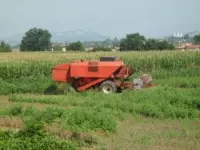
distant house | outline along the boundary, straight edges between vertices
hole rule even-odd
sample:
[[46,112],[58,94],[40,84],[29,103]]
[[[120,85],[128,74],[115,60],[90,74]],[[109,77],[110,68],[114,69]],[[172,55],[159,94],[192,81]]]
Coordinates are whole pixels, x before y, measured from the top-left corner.
[[182,49],[186,50],[199,49],[200,49],[200,44],[184,43],[179,45],[178,46],[177,44],[176,49],[181,49],[184,50]]
[[189,46],[193,44],[191,43],[184,43],[176,45],[176,49],[185,49],[186,46]]
[[200,44],[196,45],[189,45],[185,47],[186,50],[191,49],[200,49]]

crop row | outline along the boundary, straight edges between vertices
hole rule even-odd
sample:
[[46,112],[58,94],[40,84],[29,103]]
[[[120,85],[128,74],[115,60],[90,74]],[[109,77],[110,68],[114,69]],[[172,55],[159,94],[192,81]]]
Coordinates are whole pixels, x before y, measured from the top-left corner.
[[141,115],[145,117],[149,116],[157,118],[200,118],[200,102],[199,98],[200,96],[199,92],[200,88],[192,89],[181,89],[174,88],[167,86],[162,87],[160,86],[154,87],[156,88],[137,91],[127,91],[123,93],[114,95],[104,95],[100,93],[95,93],[95,94],[91,92],[81,93],[74,95],[74,93],[69,93],[64,96],[36,96],[26,95],[28,96],[22,95],[11,95],[10,100],[16,102],[26,102],[31,103],[35,102],[39,103],[52,104],[59,106],[63,106],[75,107],[81,107],[83,111],[82,114],[84,114],[84,110],[87,111],[91,109],[98,110],[104,110],[108,109],[109,113],[120,114],[121,112],[128,113],[135,115]]
[[[21,77],[41,75],[48,76],[51,74],[51,69],[54,65],[62,63],[66,63],[71,60],[78,59],[99,59],[99,56],[103,56],[107,54],[101,53],[93,53],[89,55],[85,53],[81,53],[76,55],[75,54],[71,57],[66,54],[61,55],[49,53],[43,54],[35,54],[30,53],[27,59],[26,52],[24,55],[23,53],[19,56],[13,56],[13,59],[6,58],[6,56],[0,60],[0,78],[5,79],[19,78]],[[109,53],[106,55],[111,55],[120,56],[123,61],[132,67],[136,69],[136,71],[149,71],[163,69],[172,71],[174,70],[188,68],[194,68],[200,65],[200,52],[188,52],[184,53],[178,52],[162,52],[152,53],[148,52],[136,53],[123,53],[117,52],[119,53]],[[21,55],[21,59],[19,59],[20,57]]]

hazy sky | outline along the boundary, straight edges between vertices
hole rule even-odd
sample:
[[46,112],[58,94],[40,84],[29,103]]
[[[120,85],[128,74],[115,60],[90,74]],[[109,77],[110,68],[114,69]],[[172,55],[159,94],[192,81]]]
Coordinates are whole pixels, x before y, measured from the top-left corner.
[[139,32],[147,36],[161,36],[175,32],[180,32],[198,30],[200,29],[200,8],[199,10],[200,0],[0,0],[0,37],[4,37],[24,32],[33,27],[39,27],[46,28],[53,32],[81,29],[89,28],[104,35],[123,36],[127,33],[134,32]]

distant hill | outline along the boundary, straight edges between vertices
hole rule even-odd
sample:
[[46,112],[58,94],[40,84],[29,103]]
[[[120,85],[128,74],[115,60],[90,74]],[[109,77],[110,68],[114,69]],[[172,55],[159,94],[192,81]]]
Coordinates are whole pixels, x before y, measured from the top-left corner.
[[16,45],[20,43],[23,36],[23,34],[15,34],[17,35],[13,35],[9,37],[5,38],[0,38],[0,40],[4,40],[5,42],[10,44],[11,45]]
[[[51,32],[52,36],[52,42],[74,42],[79,40],[80,41],[91,41],[96,40],[96,41],[100,40],[104,40],[109,37],[108,36],[104,36],[92,30],[88,29],[79,29],[81,30],[76,30],[60,32]],[[25,33],[23,33],[19,34],[13,35],[7,38],[1,39],[12,45],[16,45],[20,43],[22,38],[23,38],[24,34]]]
[[[173,36],[175,35],[166,36],[163,38],[173,43],[177,43],[178,41],[178,43],[183,42],[192,42],[193,41],[193,37],[196,35],[200,34],[200,31],[198,30],[193,30],[195,31],[187,32],[183,33],[182,36]],[[184,39],[186,38],[183,36],[187,35],[190,37],[188,39]]]
[[100,40],[104,40],[109,37],[105,36],[104,36],[96,32],[91,30],[87,30],[81,29],[82,30],[77,30],[61,32],[52,32],[52,41],[59,42],[74,42],[79,40],[80,41],[87,41]]
[[176,38],[181,39],[179,38],[183,38],[185,37],[183,36],[188,34],[188,36],[193,38],[194,36],[200,34],[200,31],[198,30],[194,30],[194,31],[182,33],[182,36],[180,37],[176,36],[178,37],[173,36],[175,35],[165,36],[165,38]]
[[198,30],[196,30],[191,32],[185,33],[189,35],[189,37],[194,37],[196,35],[200,34],[200,31]]

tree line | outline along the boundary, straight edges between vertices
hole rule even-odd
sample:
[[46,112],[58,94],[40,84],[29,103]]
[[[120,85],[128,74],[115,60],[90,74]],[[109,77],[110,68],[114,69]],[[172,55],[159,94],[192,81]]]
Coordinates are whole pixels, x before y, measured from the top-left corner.
[[[161,41],[154,39],[147,39],[142,35],[138,33],[135,33],[131,34],[127,34],[126,38],[121,39],[118,44],[116,38],[115,41],[115,46],[119,46],[120,51],[129,51],[133,50],[137,51],[148,50],[169,50],[174,49],[174,45],[170,43],[167,41]],[[51,46],[51,34],[49,31],[35,28],[31,29],[25,33],[25,35],[22,40],[20,46],[20,50],[23,51],[28,51],[26,50],[33,51],[39,51],[50,50]],[[81,51],[85,50],[84,46],[82,45],[84,44],[79,41],[75,42],[65,45],[66,50],[76,50]],[[95,47],[94,46],[93,51],[107,51],[111,50],[109,48],[102,45],[99,45]],[[61,49],[60,45],[55,45],[53,50],[57,51],[61,50]],[[107,44],[105,42],[109,43],[111,41],[105,41],[101,43]]]
[[140,51],[157,50],[171,50],[175,49],[174,45],[166,40],[159,40],[151,38],[150,39],[146,39],[145,36],[141,35],[138,33],[134,33],[132,34],[128,34],[127,33],[126,38],[123,38],[120,43],[120,51],[132,51],[130,50]]
[[[126,37],[119,40],[117,39],[113,39],[115,40],[111,41],[108,39],[104,41],[98,43],[92,50],[95,51],[110,51],[111,49],[108,45],[112,44],[113,47],[119,47],[120,52],[121,51],[139,51],[160,50],[171,50],[175,49],[175,47],[173,43],[167,40],[160,40],[151,38],[147,39],[145,36],[141,35],[138,33],[131,33],[126,35]],[[24,37],[23,37],[19,46],[20,47],[20,51],[49,51],[53,48],[56,51],[61,51],[63,47],[58,44],[56,45],[57,44],[52,45],[51,39],[52,37],[51,33],[48,30],[39,28],[32,28],[25,32],[25,33]],[[75,42],[74,42],[67,44],[64,46],[66,50],[83,51],[85,50],[84,44],[86,44],[87,43],[82,43],[79,41]],[[0,52],[7,52],[11,51],[11,50],[10,46],[3,41],[3,42],[0,43]],[[195,35],[193,38],[195,44],[200,44],[200,33],[199,35]]]

